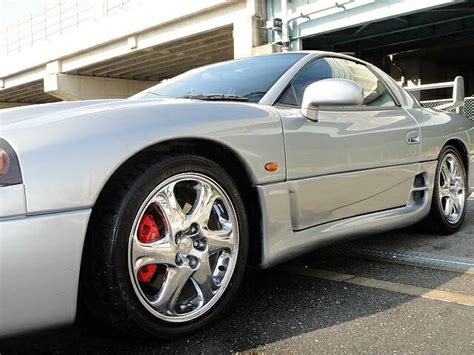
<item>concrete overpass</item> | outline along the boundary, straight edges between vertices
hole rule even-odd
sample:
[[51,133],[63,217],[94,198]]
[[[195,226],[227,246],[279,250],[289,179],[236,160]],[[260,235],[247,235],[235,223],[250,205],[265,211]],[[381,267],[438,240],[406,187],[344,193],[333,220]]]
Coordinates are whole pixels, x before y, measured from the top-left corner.
[[252,49],[266,42],[265,23],[265,0],[204,0],[196,1],[178,0],[172,1],[134,0],[61,0],[45,8],[44,13],[39,14],[6,29],[0,34],[0,107],[9,107],[18,105],[93,98],[120,98],[127,97],[160,81],[192,68],[210,63],[252,55]]

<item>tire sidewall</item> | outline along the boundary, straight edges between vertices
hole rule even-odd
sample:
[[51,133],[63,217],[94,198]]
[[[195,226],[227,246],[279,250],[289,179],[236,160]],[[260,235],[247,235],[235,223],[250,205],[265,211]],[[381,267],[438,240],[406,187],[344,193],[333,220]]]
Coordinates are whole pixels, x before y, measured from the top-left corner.
[[[127,312],[140,327],[156,336],[170,337],[195,331],[219,316],[232,300],[243,276],[247,259],[248,249],[248,227],[246,211],[241,197],[234,181],[224,170],[214,163],[206,159],[195,156],[179,156],[166,159],[152,166],[134,182],[120,205],[120,210],[114,228],[114,242],[111,247],[112,257],[115,267],[114,278]],[[158,318],[149,312],[141,302],[135,292],[130,275],[128,262],[129,254],[129,239],[134,221],[142,203],[159,184],[171,177],[182,173],[197,173],[207,176],[216,182],[227,194],[235,210],[239,228],[239,250],[233,274],[230,281],[221,297],[211,309],[199,317],[188,322],[178,323],[167,322]]]

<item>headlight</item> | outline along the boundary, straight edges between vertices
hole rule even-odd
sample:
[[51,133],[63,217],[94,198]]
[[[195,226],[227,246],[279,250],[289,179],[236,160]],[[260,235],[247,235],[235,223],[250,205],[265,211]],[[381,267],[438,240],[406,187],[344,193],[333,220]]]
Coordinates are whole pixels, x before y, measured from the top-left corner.
[[5,140],[0,138],[0,186],[5,186],[18,184],[22,184],[22,179],[20,167],[17,155],[11,146]]

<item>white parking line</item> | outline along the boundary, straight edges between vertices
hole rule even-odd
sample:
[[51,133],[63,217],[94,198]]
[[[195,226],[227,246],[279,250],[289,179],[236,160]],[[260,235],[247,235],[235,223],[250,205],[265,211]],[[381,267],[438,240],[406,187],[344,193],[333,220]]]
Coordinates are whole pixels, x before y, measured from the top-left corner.
[[283,266],[278,269],[290,273],[313,277],[326,280],[351,284],[373,288],[381,289],[400,293],[439,301],[460,304],[458,305],[474,306],[474,296],[465,294],[436,289],[432,289],[415,286],[387,281],[363,277],[335,272],[316,269],[306,268],[302,266]]

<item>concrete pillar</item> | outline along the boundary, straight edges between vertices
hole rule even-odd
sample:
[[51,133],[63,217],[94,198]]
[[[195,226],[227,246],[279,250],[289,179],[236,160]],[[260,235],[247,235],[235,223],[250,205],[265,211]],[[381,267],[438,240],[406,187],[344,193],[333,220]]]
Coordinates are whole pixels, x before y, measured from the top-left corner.
[[251,56],[253,47],[261,46],[267,42],[267,37],[264,29],[266,16],[266,2],[263,0],[247,0],[247,4],[246,8],[238,18],[234,21],[233,26],[234,50],[234,58],[241,58]]
[[44,91],[51,95],[66,101],[84,100],[86,99],[127,98],[156,84],[156,82],[109,78],[93,77],[57,73],[47,75],[44,79]]

